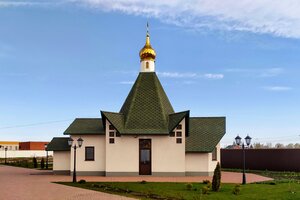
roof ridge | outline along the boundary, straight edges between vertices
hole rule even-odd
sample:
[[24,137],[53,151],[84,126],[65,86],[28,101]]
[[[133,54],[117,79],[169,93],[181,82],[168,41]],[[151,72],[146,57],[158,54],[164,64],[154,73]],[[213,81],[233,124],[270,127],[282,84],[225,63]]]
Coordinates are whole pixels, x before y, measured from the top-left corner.
[[185,111],[175,112],[168,115],[173,115],[183,113],[190,111],[188,110]]
[[[141,82],[137,80],[142,78],[141,77],[140,74],[142,73],[140,72],[135,83],[132,87],[133,90],[134,88],[134,91],[130,91],[130,93],[132,92],[134,96],[131,96],[131,104],[130,102],[128,110],[126,114],[124,114],[124,127],[126,130],[127,123],[129,120],[130,115],[128,111],[130,111],[134,104],[133,102],[135,101],[135,98],[137,94],[136,90],[137,91],[141,83],[139,83]],[[124,104],[127,103],[126,101]],[[124,100],[127,101],[127,100],[128,99]],[[123,107],[122,105],[122,107],[121,110]],[[136,88],[135,86],[136,84]]]
[[75,120],[85,120],[98,119],[102,119],[100,118],[75,118]]
[[[113,114],[117,114],[124,115],[124,114],[120,112],[116,112],[106,111],[101,111],[101,112]],[[100,119],[101,119],[101,118],[100,117]]]
[[168,124],[168,122],[169,120],[167,116],[169,116],[165,113],[165,109],[164,111],[162,101],[161,94],[160,96],[158,89],[159,91],[159,87],[158,83],[159,85],[158,81],[155,81],[155,91],[156,91],[158,95],[157,95],[159,99],[160,108],[164,119],[166,123],[167,126]]
[[209,118],[207,119],[216,118],[227,118],[224,116],[213,116],[211,117],[190,117],[190,119],[200,119]]

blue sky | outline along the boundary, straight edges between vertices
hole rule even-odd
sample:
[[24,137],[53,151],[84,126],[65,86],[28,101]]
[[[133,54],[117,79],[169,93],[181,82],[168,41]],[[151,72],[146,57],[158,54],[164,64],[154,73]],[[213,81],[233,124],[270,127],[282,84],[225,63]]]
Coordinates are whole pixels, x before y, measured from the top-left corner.
[[157,73],[173,106],[176,111],[191,110],[191,116],[227,116],[227,132],[222,141],[223,146],[231,143],[237,134],[244,137],[248,134],[253,137],[253,142],[291,143],[300,142],[300,93],[299,89],[300,37],[300,5],[297,1],[289,0],[281,2],[243,0],[239,2],[228,0],[220,2],[215,0],[183,1],[157,1],[145,2],[136,0],[124,1],[87,0],[59,1],[0,1],[0,140],[49,140],[55,136],[60,136],[75,117],[100,117],[100,110],[115,111],[119,110],[139,72],[139,50],[143,47],[145,40],[145,25],[149,20],[151,42],[157,53],[156,66]]

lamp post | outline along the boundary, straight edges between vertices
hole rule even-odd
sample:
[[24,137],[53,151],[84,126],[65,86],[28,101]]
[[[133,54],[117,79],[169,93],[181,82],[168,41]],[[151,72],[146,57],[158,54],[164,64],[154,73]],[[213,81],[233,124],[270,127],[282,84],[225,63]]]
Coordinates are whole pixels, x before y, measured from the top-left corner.
[[48,155],[47,144],[45,144],[44,147],[45,147],[46,155],[46,169],[48,169]]
[[72,147],[73,143],[74,140],[70,137],[68,140],[68,145],[72,148],[74,148],[74,163],[73,178],[73,183],[76,183],[77,182],[76,177],[76,149],[81,147],[83,142],[83,140],[84,139],[80,138],[77,140],[78,146],[77,146],[75,142],[74,147],[73,145]]
[[[237,145],[241,145],[242,143],[243,155],[243,175],[242,184],[246,184],[245,166],[246,165],[245,156],[245,147],[244,142],[240,141],[243,139],[238,135],[235,139]],[[247,146],[249,146],[251,142],[251,138],[252,139],[248,134],[247,137],[244,138]]]
[[8,147],[5,147],[5,164],[7,164],[7,153]]

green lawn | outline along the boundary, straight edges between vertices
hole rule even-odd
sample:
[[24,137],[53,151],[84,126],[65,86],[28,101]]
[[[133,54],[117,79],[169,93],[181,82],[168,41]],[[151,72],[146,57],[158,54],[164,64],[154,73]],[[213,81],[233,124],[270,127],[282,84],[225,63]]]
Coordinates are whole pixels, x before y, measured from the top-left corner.
[[119,182],[109,183],[96,182],[78,183],[73,184],[68,182],[60,183],[61,184],[89,189],[99,191],[133,197],[140,199],[171,199],[178,200],[182,199],[193,200],[216,200],[237,199],[241,200],[245,199],[250,200],[264,199],[268,200],[283,199],[300,199],[300,184],[296,181],[287,182],[280,181],[276,182],[269,182],[257,184],[240,185],[241,193],[235,196],[232,192],[235,184],[222,184],[219,192],[214,192],[210,191],[209,194],[202,194],[202,188],[207,185],[200,183],[193,183],[193,189],[188,191],[185,183],[142,183],[138,182],[132,183],[123,183]]

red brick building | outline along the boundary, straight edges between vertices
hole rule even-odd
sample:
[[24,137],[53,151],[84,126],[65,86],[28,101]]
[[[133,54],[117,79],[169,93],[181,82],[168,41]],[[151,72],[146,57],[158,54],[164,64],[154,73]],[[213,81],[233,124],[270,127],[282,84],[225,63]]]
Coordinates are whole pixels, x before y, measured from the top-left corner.
[[47,144],[50,142],[36,142],[30,141],[28,142],[20,142],[19,145],[19,150],[45,150],[45,144]]

